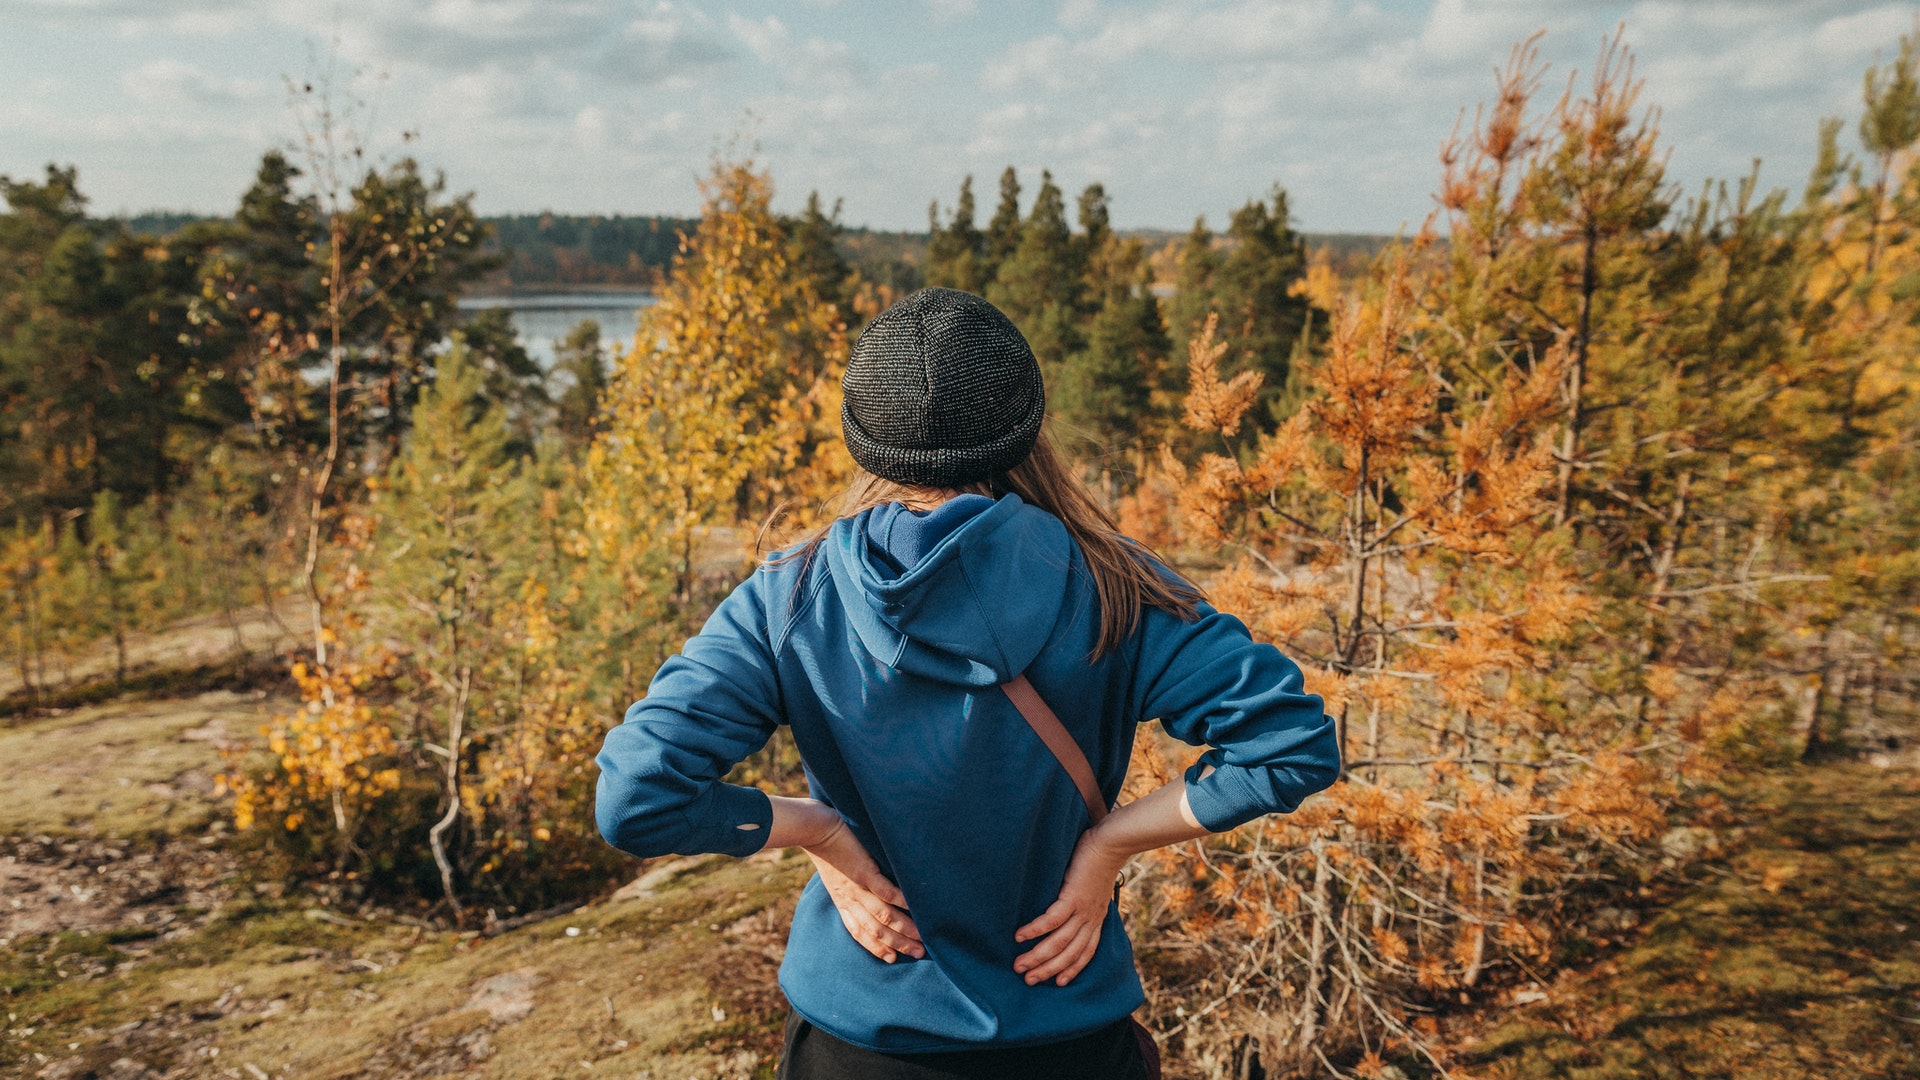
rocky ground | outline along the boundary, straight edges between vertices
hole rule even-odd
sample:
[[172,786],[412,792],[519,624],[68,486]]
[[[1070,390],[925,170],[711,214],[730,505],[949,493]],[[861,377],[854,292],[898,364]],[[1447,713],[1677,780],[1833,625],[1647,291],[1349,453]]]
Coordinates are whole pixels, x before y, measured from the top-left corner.
[[[293,895],[252,873],[215,797],[215,777],[273,714],[293,706],[271,679],[229,677],[233,657],[204,653],[210,628],[192,623],[174,640],[144,641],[141,655],[192,666],[144,669],[150,688],[71,708],[11,709],[0,723],[0,760],[8,765],[0,829],[0,1075],[45,1078],[552,1076],[565,1073],[671,1078],[769,1076],[784,1010],[773,981],[792,899],[805,879],[805,860],[673,860],[654,867],[615,897],[495,936],[453,932],[390,912],[337,911],[316,895]],[[103,696],[98,685],[74,682],[65,701]]]

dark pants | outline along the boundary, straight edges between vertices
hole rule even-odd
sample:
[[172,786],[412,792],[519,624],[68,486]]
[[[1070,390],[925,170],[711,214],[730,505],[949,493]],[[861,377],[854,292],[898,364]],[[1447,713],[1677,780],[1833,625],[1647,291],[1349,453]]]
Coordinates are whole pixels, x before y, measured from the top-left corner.
[[1130,1019],[1123,1019],[1087,1035],[1060,1042],[1026,1047],[909,1054],[886,1054],[853,1046],[819,1029],[795,1013],[789,1013],[778,1080],[1051,1080],[1144,1080],[1149,1074]]

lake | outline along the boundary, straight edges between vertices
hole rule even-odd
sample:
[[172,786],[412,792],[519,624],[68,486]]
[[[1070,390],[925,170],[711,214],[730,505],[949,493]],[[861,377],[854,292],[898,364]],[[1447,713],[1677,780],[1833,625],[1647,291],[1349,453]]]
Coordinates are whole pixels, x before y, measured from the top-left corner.
[[600,324],[602,345],[628,346],[636,331],[639,310],[657,302],[652,293],[635,289],[619,291],[563,292],[464,297],[458,300],[459,311],[472,312],[494,307],[507,308],[521,343],[532,357],[545,368],[553,367],[556,343],[566,337],[579,323],[590,318]]

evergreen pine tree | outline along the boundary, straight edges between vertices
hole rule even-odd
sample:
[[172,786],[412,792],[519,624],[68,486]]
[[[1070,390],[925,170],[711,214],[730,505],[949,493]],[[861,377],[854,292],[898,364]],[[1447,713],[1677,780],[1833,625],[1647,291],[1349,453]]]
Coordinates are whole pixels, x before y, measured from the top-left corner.
[[1043,173],[1043,182],[1028,217],[1021,227],[1018,246],[1001,264],[986,296],[1019,326],[1043,364],[1057,364],[1079,346],[1079,305],[1081,290],[1073,235],[1067,221],[1063,195],[1048,173]]
[[453,328],[458,290],[500,265],[500,256],[482,249],[489,230],[473,210],[471,193],[449,198],[444,176],[426,177],[410,157],[383,171],[369,171],[353,189],[338,226],[343,236],[337,272],[358,282],[356,291],[341,308],[349,351],[348,377],[367,387],[366,404],[353,437],[382,461],[396,453],[415,398],[431,376],[432,352]]
[[[484,399],[505,409],[513,434],[511,446],[516,456],[531,453],[537,434],[546,424],[554,403],[546,388],[546,373],[521,344],[507,307],[491,307],[475,313],[450,337],[464,348],[466,365],[479,371]],[[434,378],[439,378],[439,363],[436,359]]]
[[1118,497],[1119,473],[1137,474],[1140,464],[1137,453],[1148,434],[1160,434],[1154,395],[1170,348],[1158,301],[1151,292],[1150,272],[1141,243],[1135,239],[1122,240],[1112,232],[1107,195],[1097,182],[1084,189],[1077,202],[1080,231],[1073,237],[1074,261],[1082,282],[1080,340],[1083,346],[1068,356],[1058,373],[1051,402],[1063,441],[1086,457],[1100,462],[1110,497]]
[[1070,357],[1060,373],[1051,403],[1070,445],[1076,436],[1092,443],[1091,450],[1110,470],[1121,467],[1136,473],[1140,461],[1120,462],[1144,446],[1148,437],[1160,431],[1154,396],[1170,346],[1157,300],[1150,291],[1143,254],[1137,240],[1118,245],[1109,270],[1116,275],[1131,273],[1131,283],[1109,288],[1085,330],[1085,348]]
[[293,318],[311,311],[318,299],[318,275],[307,247],[319,237],[318,214],[313,198],[296,194],[294,184],[302,172],[277,150],[264,154],[252,185],[243,195],[234,219],[236,233],[232,256],[244,270],[244,277],[232,284],[244,289],[247,305]]
[[981,284],[986,285],[996,277],[1001,264],[1012,255],[1021,242],[1022,226],[1019,200],[1021,189],[1015,169],[1010,165],[1004,170],[999,183],[999,202],[984,234],[985,254],[981,269]]
[[131,236],[118,222],[88,220],[74,171],[49,168],[44,185],[0,179],[9,210],[0,221],[0,520],[84,512],[98,492],[111,489],[130,503],[167,488],[175,476],[175,451],[168,435],[182,427],[181,407],[195,360],[182,342],[191,339],[186,296],[192,277],[177,273],[185,263],[147,238]]
[[266,154],[232,221],[190,226],[183,233],[204,228],[209,234],[197,271],[199,299],[193,313],[199,345],[218,374],[200,389],[210,409],[246,422],[227,425],[229,438],[261,450],[309,449],[326,439],[312,385],[301,372],[324,361],[309,337],[326,302],[323,271],[315,253],[324,236],[317,200],[294,190],[303,173],[276,150]]
[[1102,184],[1094,183],[1086,187],[1077,200],[1077,221],[1081,231],[1073,238],[1074,262],[1084,282],[1084,294],[1089,305],[1096,309],[1110,290],[1131,288],[1133,284],[1124,268],[1113,264],[1119,253],[1118,243],[1111,227],[1108,197]]
[[[1216,307],[1214,296],[1215,279],[1221,260],[1215,249],[1215,237],[1202,215],[1196,219],[1181,247],[1178,257],[1175,290],[1168,306],[1167,319],[1169,335],[1177,352],[1184,352]],[[1179,391],[1184,389],[1184,365],[1172,364],[1175,383],[1167,389]]]
[[1276,185],[1271,194],[1271,205],[1254,199],[1233,214],[1227,234],[1229,244],[1212,277],[1213,301],[1220,315],[1220,333],[1231,344],[1239,369],[1259,371],[1264,375],[1263,398],[1270,401],[1284,390],[1289,372],[1289,360],[1306,323],[1309,301],[1291,292],[1305,274],[1306,256],[1303,242],[1290,226],[1287,194]]
[[1520,190],[1527,221],[1556,242],[1550,274],[1534,274],[1534,283],[1520,295],[1540,296],[1555,333],[1570,335],[1571,363],[1564,392],[1567,408],[1561,439],[1557,521],[1567,521],[1581,496],[1576,476],[1585,456],[1585,430],[1593,423],[1585,390],[1600,364],[1611,364],[1623,380],[1617,400],[1630,400],[1625,383],[1654,376],[1638,346],[1653,264],[1646,258],[1649,236],[1667,217],[1673,199],[1665,189],[1663,156],[1656,149],[1657,128],[1650,111],[1634,117],[1640,82],[1633,77],[1632,57],[1616,37],[1604,44],[1588,96],[1564,102],[1555,115],[1547,152],[1527,175]]
[[928,285],[942,286],[980,294],[984,294],[989,278],[985,235],[974,224],[976,210],[972,187],[972,178],[970,174],[963,180],[951,219],[943,226],[940,221],[937,201],[929,208],[930,234],[925,280]]
[[431,725],[433,742],[444,749],[440,764],[441,814],[428,835],[444,893],[459,919],[461,885],[468,872],[456,828],[474,800],[465,794],[472,746],[491,717],[482,702],[506,688],[512,648],[499,631],[516,593],[508,562],[516,548],[497,530],[532,516],[527,492],[512,461],[512,433],[507,409],[488,391],[488,371],[473,363],[469,347],[459,341],[437,359],[435,380],[421,395],[405,448],[390,468],[378,506],[385,560],[375,581],[386,600],[377,607],[393,623],[394,639],[408,643],[420,713]]
[[789,265],[794,273],[807,276],[813,281],[816,294],[823,299],[836,303],[843,311],[848,310],[851,299],[850,287],[853,270],[839,248],[838,241],[843,228],[840,222],[841,204],[837,199],[831,213],[823,212],[819,191],[810,192],[804,211],[799,216],[782,220],[786,231]]
[[569,448],[583,447],[589,443],[597,429],[598,417],[608,378],[607,357],[601,342],[601,330],[597,321],[589,319],[580,322],[556,346],[556,371],[568,380],[556,406],[556,425],[564,445]]
[[1902,35],[1897,58],[1886,65],[1870,68],[1865,75],[1863,92],[1864,106],[1859,124],[1860,142],[1874,162],[1868,244],[1864,268],[1869,273],[1875,268],[1888,227],[1898,225],[1898,215],[1887,213],[1895,157],[1920,141],[1920,53],[1916,52],[1916,39],[1911,35]]

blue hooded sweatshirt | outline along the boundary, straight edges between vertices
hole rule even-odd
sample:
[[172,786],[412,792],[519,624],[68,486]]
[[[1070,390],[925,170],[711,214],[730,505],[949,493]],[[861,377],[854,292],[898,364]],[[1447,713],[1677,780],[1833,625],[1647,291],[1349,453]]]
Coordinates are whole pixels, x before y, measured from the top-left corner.
[[1338,747],[1319,698],[1303,692],[1300,670],[1271,646],[1253,642],[1241,621],[1204,605],[1196,622],[1150,607],[1123,646],[1090,661],[1100,630],[1097,595],[1080,551],[1058,518],[1011,496],[960,496],[925,514],[892,503],[837,522],[815,551],[764,565],[732,593],[605,739],[596,813],[605,839],[631,854],[752,853],[762,847],[772,815],[767,795],[720,779],[783,724],[790,724],[814,797],[834,807],[906,899],[928,955],[884,964],[851,938],[816,875],[799,900],[779,981],[793,1008],[814,1025],[849,1043],[890,1054],[1017,1046],[1069,1039],[1121,1019],[1144,1001],[1122,920],[1111,908],[1094,959],[1069,986],[1027,985],[1012,964],[1029,947],[1013,934],[1054,902],[1088,813],[1072,781],[999,687],[1023,672],[1086,753],[1109,803],[1119,795],[1138,723],[1158,718],[1176,738],[1211,747],[1186,774],[1191,808],[1204,826],[1222,832],[1268,812],[1290,811],[1337,776]]

